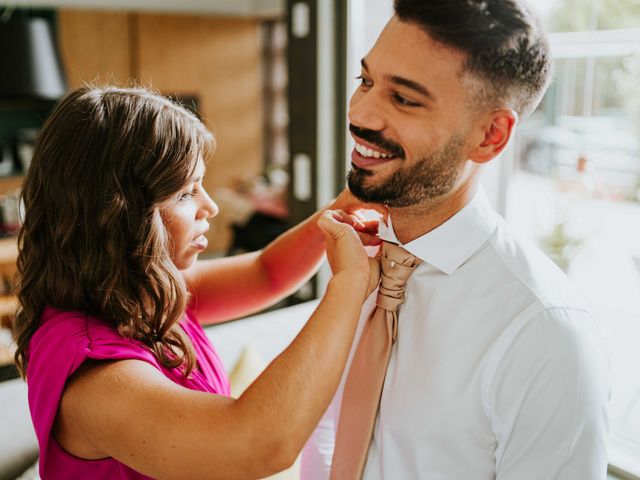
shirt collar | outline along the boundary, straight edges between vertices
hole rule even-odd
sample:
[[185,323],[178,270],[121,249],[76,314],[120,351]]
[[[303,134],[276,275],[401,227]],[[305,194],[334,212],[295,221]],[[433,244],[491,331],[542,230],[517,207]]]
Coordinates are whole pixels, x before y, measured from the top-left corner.
[[417,257],[448,275],[452,274],[456,270],[478,250],[489,238],[495,230],[498,222],[498,215],[492,208],[483,189],[480,187],[470,202],[448,220],[433,230],[403,245],[398,240],[393,229],[392,220],[389,215],[387,225],[381,220],[379,227],[380,239],[398,244]]

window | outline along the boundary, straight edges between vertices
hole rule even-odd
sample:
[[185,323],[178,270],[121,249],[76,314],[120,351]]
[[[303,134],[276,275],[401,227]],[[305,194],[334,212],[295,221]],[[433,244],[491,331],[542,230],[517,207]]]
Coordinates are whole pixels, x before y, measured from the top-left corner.
[[545,0],[538,7],[550,30],[555,72],[553,82],[539,108],[521,127],[513,146],[513,165],[507,185],[506,217],[512,225],[531,238],[557,262],[584,292],[599,320],[611,360],[612,378],[610,463],[621,470],[640,476],[640,293],[640,5],[637,0]]

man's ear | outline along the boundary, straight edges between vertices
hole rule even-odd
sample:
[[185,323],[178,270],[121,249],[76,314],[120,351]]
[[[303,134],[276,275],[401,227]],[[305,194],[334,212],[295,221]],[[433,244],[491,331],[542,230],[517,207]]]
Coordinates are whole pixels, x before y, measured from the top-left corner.
[[517,113],[511,109],[504,108],[493,111],[487,116],[485,121],[481,123],[479,127],[480,131],[478,136],[481,140],[471,152],[468,159],[480,164],[485,163],[491,160],[504,150],[508,143],[518,119]]

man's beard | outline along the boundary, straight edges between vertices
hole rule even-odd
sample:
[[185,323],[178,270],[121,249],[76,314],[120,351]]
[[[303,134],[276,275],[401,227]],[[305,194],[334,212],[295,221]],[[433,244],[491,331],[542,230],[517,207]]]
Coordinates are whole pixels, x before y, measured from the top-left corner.
[[384,204],[391,207],[406,207],[422,203],[449,193],[454,187],[459,177],[464,160],[461,152],[464,142],[464,135],[457,133],[439,150],[419,160],[412,167],[398,169],[380,183],[376,184],[371,181],[368,185],[366,180],[374,174],[353,164],[347,178],[349,189],[357,198],[365,202]]

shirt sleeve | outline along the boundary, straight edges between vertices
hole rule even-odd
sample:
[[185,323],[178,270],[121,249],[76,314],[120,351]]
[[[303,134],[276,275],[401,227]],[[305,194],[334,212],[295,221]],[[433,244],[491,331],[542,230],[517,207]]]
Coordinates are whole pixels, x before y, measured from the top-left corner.
[[496,441],[495,459],[497,480],[568,479],[594,480],[606,478],[608,421],[606,410],[610,391],[608,358],[604,352],[601,336],[593,318],[584,311],[565,308],[548,308],[528,319],[514,322],[513,328],[500,338],[493,370],[485,378],[484,407],[489,416]]

